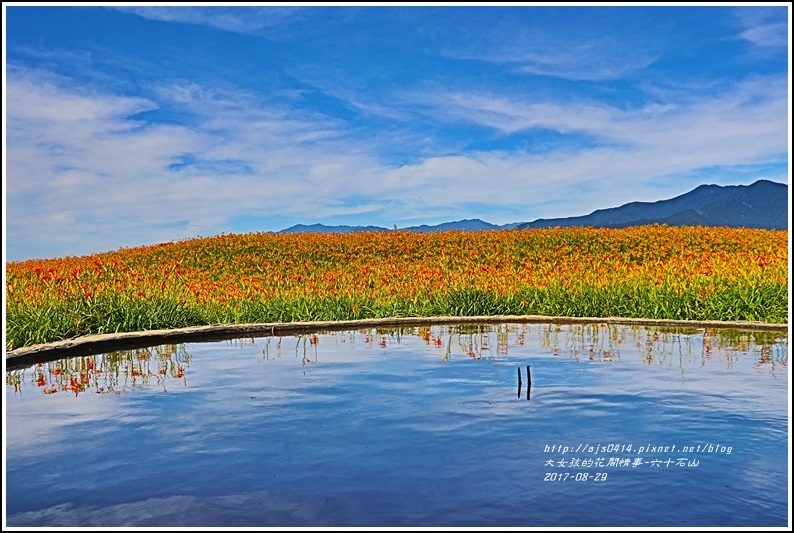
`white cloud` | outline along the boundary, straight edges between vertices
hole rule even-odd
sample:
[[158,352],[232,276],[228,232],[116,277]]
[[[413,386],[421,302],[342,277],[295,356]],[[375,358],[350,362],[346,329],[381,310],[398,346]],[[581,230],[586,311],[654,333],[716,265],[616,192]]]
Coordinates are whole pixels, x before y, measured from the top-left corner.
[[[194,115],[192,127],[138,122],[128,118],[138,112],[158,108],[160,103],[105,94],[85,95],[68,88],[69,80],[61,79],[59,84],[41,81],[51,77],[36,71],[14,70],[8,80],[7,228],[10,242],[21,247],[25,242],[60,238],[79,253],[215,233],[228,229],[228,220],[236,215],[268,211],[299,216],[338,209],[329,198],[341,196],[340,187],[352,186],[356,175],[371,174],[366,158],[350,157],[336,140],[341,134],[335,122],[300,113],[257,107],[255,102],[241,94],[224,95],[198,87],[170,87],[160,93],[164,105],[179,104]],[[231,160],[231,173],[206,172],[202,160],[220,164]],[[177,171],[170,166],[189,155],[188,162]]]
[[[404,109],[421,102],[423,113],[451,124],[476,123],[506,135],[541,128],[583,133],[603,142],[574,150],[557,147],[543,154],[519,151],[459,152],[447,149],[395,168],[374,155],[404,132],[364,138],[355,134],[344,122],[314,113],[266,105],[250,92],[220,90],[185,81],[163,83],[149,100],[75,88],[72,81],[36,71],[11,67],[7,81],[7,244],[20,258],[41,256],[32,246],[47,244],[54,255],[80,254],[232,231],[232,220],[247,216],[272,219],[274,226],[260,229],[277,230],[292,224],[287,221],[386,225],[412,220],[428,223],[476,217],[496,223],[581,214],[635,200],[652,201],[689,191],[690,185],[659,185],[666,175],[684,175],[703,167],[760,164],[783,160],[787,151],[787,85],[783,82],[762,78],[722,89],[716,96],[622,110],[597,103],[561,103],[462,91],[439,97],[440,92],[402,96]],[[173,107],[189,118],[184,126],[144,121],[137,113]],[[656,197],[649,197],[648,184],[653,184]],[[467,210],[471,206],[482,206],[483,212]]]
[[[787,149],[787,87],[784,80],[762,78],[747,81],[677,103],[670,102],[645,105],[641,108],[624,110],[599,103],[561,103],[481,93],[446,93],[437,90],[407,96],[415,101],[426,106],[427,112],[435,118],[449,123],[468,122],[491,128],[503,134],[513,134],[539,128],[551,129],[563,134],[575,132],[591,136],[595,142],[618,144],[615,155],[634,150],[651,149],[666,156],[666,161],[686,158],[694,163],[715,164],[721,160],[730,164],[785,153]],[[706,149],[714,153],[702,153]]]
[[[614,207],[630,201],[655,201],[686,192],[700,183],[665,182],[665,177],[684,175],[706,168],[784,162],[788,148],[787,87],[783,80],[757,79],[722,88],[721,94],[706,94],[678,103],[654,104],[631,110],[621,110],[601,104],[562,104],[551,102],[535,102],[480,93],[455,93],[444,96],[437,90],[411,97],[429,106],[427,113],[449,123],[465,121],[492,128],[503,134],[515,134],[537,128],[549,128],[563,133],[576,132],[591,136],[594,142],[590,147],[560,148],[546,153],[496,152],[427,158],[419,163],[390,171],[391,181],[404,183],[410,189],[421,190],[424,204],[432,210],[466,202],[489,204],[495,207],[526,206],[527,219],[588,214],[597,208]],[[495,220],[492,216],[489,221],[503,223],[510,220]]]

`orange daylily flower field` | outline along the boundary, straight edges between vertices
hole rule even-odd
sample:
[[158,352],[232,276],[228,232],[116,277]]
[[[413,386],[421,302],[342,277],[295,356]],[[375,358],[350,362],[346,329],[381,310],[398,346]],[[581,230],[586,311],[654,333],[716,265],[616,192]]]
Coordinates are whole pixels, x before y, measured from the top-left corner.
[[788,231],[654,225],[619,229],[569,228],[488,231],[324,233],[282,234],[261,233],[231,234],[132,248],[88,256],[6,263],[6,350],[89,334],[171,328],[205,324],[337,320],[407,316],[544,315],[548,316],[631,317],[695,320],[737,320],[785,323],[788,316]]

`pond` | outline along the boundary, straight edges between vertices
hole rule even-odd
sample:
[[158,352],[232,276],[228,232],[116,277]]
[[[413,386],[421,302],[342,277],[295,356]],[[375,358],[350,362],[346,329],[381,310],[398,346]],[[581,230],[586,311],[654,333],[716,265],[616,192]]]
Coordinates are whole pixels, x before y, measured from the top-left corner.
[[788,524],[788,338],[786,333],[606,325],[506,323],[360,330],[168,345],[60,360],[6,372],[6,514],[8,526],[150,526],[154,527],[291,526],[477,526],[482,527],[587,526],[784,527]]

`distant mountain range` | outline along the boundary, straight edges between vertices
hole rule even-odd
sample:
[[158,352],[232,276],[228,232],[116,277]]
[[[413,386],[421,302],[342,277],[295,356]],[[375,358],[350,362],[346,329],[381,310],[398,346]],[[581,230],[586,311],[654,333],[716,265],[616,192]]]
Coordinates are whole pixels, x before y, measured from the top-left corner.
[[[750,185],[721,186],[717,185],[702,185],[689,192],[671,199],[654,202],[633,202],[617,207],[597,210],[587,215],[566,218],[540,219],[530,222],[496,225],[477,219],[467,219],[430,226],[424,225],[399,229],[406,231],[425,232],[455,230],[490,230],[585,226],[615,228],[656,224],[679,226],[743,227],[769,229],[788,229],[788,185],[761,179]],[[328,226],[320,224],[306,225],[298,224],[277,233],[326,232],[344,233],[370,231],[392,231],[386,228],[375,226]]]
[[[467,230],[476,231],[480,230],[511,229],[522,223],[513,223],[500,226],[488,223],[478,219],[466,219],[457,221],[443,223],[433,226],[423,225],[404,228],[400,228],[401,231],[428,232],[454,230]],[[299,224],[283,230],[276,233],[294,233],[313,232],[317,233],[328,232],[342,233],[363,232],[367,231],[374,232],[393,231],[384,227],[372,226],[348,226],[344,225],[336,226],[328,226],[321,224],[305,225]]]

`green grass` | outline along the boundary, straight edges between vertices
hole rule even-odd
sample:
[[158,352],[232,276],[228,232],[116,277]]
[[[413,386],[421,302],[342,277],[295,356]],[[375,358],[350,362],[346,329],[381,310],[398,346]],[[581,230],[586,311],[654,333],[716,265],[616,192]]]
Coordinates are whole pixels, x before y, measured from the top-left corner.
[[606,288],[549,286],[503,295],[474,288],[455,291],[445,295],[418,294],[411,298],[378,299],[362,297],[329,297],[231,301],[206,305],[186,304],[169,299],[130,299],[123,296],[94,298],[90,301],[62,301],[42,307],[32,307],[12,302],[7,305],[6,348],[10,349],[97,333],[166,329],[213,324],[312,321],[331,321],[393,317],[528,315],[580,317],[614,317],[682,320],[708,320],[786,323],[788,311],[788,288],[786,284],[725,285],[709,289],[696,285],[676,290],[660,286],[618,284]]

